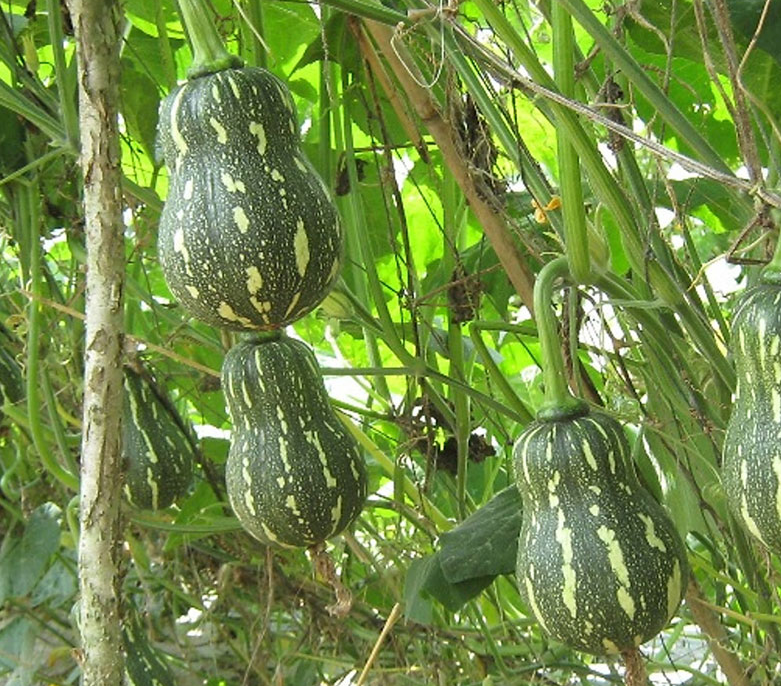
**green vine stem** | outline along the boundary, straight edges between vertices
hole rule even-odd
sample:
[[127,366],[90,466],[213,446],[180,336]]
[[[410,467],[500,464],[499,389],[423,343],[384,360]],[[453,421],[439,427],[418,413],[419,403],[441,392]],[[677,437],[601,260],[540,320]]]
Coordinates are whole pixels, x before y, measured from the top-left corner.
[[193,62],[187,73],[189,79],[195,78],[227,69],[242,66],[243,62],[238,56],[228,53],[211,17],[212,13],[208,4],[207,0],[179,0],[179,8],[193,51]]
[[176,68],[173,50],[169,39],[166,22],[164,3],[158,3],[155,15],[155,21],[158,34],[158,49],[162,65],[166,88],[171,91],[176,85]]
[[[565,134],[561,132],[556,136],[560,191],[562,202],[563,224],[567,257],[570,274],[577,283],[588,283],[590,279],[590,266],[587,229],[583,200],[580,165],[577,153]],[[574,40],[571,15],[556,1],[552,7],[553,51],[554,77],[557,85],[562,94],[570,98],[574,97],[575,87]]]
[[48,26],[55,66],[56,77],[61,113],[61,119],[68,142],[74,149],[78,147],[79,133],[78,117],[75,94],[76,88],[74,74],[68,70],[65,56],[62,12],[59,0],[47,0],[47,12]]
[[59,464],[50,450],[41,419],[42,415],[39,392],[40,382],[39,358],[42,333],[41,326],[40,300],[43,281],[41,258],[39,205],[37,184],[32,184],[25,189],[29,205],[28,223],[30,255],[30,276],[32,297],[30,301],[28,317],[28,338],[26,386],[28,416],[33,442],[45,469],[60,482],[73,491],[79,491],[79,481],[77,477]]
[[492,381],[504,396],[506,401],[521,418],[523,423],[527,423],[533,420],[533,416],[524,403],[509,383],[504,373],[493,359],[486,344],[482,339],[481,332],[486,330],[519,331],[519,327],[509,324],[492,322],[474,321],[469,324],[469,334],[476,351],[484,368]]
[[[470,402],[469,395],[457,392],[451,386],[450,399],[454,407],[455,419],[455,435],[457,443],[457,471],[456,486],[459,516],[462,520],[466,517],[466,489],[469,449],[469,440],[471,433],[471,417]],[[458,186],[452,174],[448,169],[445,173],[443,188],[443,219],[446,243],[444,250],[443,262],[449,275],[454,274],[454,269],[460,259],[459,252],[463,238],[463,215],[458,214],[459,199]],[[455,316],[455,311],[449,307],[448,326],[448,349],[450,360],[449,375],[468,384],[472,360],[465,360],[462,324]]]
[[570,393],[555,317],[551,304],[554,286],[557,279],[570,275],[566,257],[559,257],[546,264],[539,273],[534,289],[534,306],[540,344],[545,388],[545,401],[537,416],[540,420],[553,421],[568,418],[584,413],[588,407],[583,401],[576,398]]

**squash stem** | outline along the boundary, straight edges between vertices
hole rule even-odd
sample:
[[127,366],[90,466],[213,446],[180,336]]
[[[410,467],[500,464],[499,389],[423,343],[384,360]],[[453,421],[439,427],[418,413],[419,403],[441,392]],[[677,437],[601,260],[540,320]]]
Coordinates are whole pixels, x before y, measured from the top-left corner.
[[570,393],[554,314],[551,305],[554,285],[557,279],[569,275],[567,258],[559,257],[545,265],[539,273],[534,289],[534,306],[540,344],[545,386],[545,401],[538,414],[538,419],[549,420],[562,419],[583,413],[586,407],[584,402],[577,399]]
[[625,682],[626,686],[646,686],[647,682],[647,674],[644,662],[642,656],[636,648],[635,649],[623,652],[622,655],[626,670],[625,675]]
[[206,0],[179,0],[179,10],[193,50],[193,62],[187,73],[189,79],[195,78],[234,67],[241,67],[244,63],[238,56],[230,54],[226,49],[222,40],[211,17],[211,10]]

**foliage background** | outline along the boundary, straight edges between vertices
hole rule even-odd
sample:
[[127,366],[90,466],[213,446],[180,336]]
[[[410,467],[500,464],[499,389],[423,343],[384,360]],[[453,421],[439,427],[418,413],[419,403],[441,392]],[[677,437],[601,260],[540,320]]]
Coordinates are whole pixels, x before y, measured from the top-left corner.
[[[583,210],[599,279],[563,293],[560,314],[574,385],[626,424],[643,482],[670,510],[688,546],[694,580],[678,619],[644,650],[654,683],[776,683],[779,676],[778,560],[747,538],[726,512],[717,469],[734,376],[728,359],[729,315],[734,297],[772,252],[776,231],[772,207],[778,206],[781,10],[778,0],[672,0],[619,4],[560,0],[574,21],[575,99],[589,108],[578,112],[549,98],[555,43],[549,3],[473,1],[451,6],[343,0],[324,3],[213,0],[215,21],[231,50],[285,78],[297,103],[305,151],[333,190],[349,233],[343,283],[317,312],[295,325],[295,333],[317,350],[336,407],[346,414],[366,452],[372,495],[358,524],[328,547],[355,605],[345,620],[328,613],[334,594],[303,552],[269,552],[240,530],[226,502],[221,476],[230,430],[217,377],[229,337],[187,318],[170,296],[155,256],[156,225],[168,180],[154,153],[158,104],[189,66],[190,53],[173,1],[126,1],[121,106],[127,254],[126,308],[127,356],[141,362],[191,425],[200,450],[194,491],[177,506],[159,514],[126,510],[123,593],[129,671],[139,659],[155,666],[161,684],[354,684],[396,603],[403,607],[367,678],[372,684],[621,683],[622,665],[574,653],[544,637],[522,603],[512,575],[520,503],[511,486],[511,445],[542,400],[537,335],[524,286],[547,260],[563,251],[561,210],[549,205],[561,183],[555,137],[570,139],[583,164]],[[84,247],[76,150],[75,66],[67,11],[56,1],[2,0],[0,43],[0,433],[0,673],[7,684],[69,684],[78,680],[75,547],[81,380]],[[630,141],[607,127],[613,122],[636,134]]]

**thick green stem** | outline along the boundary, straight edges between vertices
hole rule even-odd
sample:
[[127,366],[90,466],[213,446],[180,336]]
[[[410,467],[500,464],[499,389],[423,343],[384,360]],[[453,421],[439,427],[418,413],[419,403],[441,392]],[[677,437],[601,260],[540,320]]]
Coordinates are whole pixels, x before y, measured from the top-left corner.
[[545,388],[545,402],[538,413],[538,418],[545,420],[557,420],[583,413],[587,407],[583,401],[577,399],[570,393],[555,316],[551,304],[554,286],[556,280],[569,274],[566,257],[559,257],[545,265],[539,273],[534,289],[534,306],[540,344]]
[[[564,132],[559,132],[557,136],[557,151],[566,251],[570,274],[577,283],[588,283],[590,279],[590,263],[579,159],[577,152]],[[555,81],[562,94],[574,99],[575,87],[574,42],[571,17],[568,12],[556,1],[552,6],[553,56]]]
[[179,0],[179,9],[193,50],[193,61],[188,73],[188,78],[195,78],[234,67],[241,67],[243,62],[238,56],[228,53],[214,23],[208,3],[204,0]]
[[74,148],[78,147],[79,127],[75,96],[75,80],[72,72],[68,71],[63,45],[64,39],[62,28],[62,12],[59,0],[47,0],[47,11],[48,25],[57,78],[56,80],[61,108],[61,118],[68,142]]
[[[359,183],[353,145],[351,113],[348,108],[344,109],[344,123],[339,120],[339,108],[331,109],[332,94],[338,93],[333,65],[329,62],[322,67],[329,70],[321,80],[321,109],[321,147],[321,152],[324,159],[328,160],[328,169],[332,168],[330,142],[330,115],[334,117],[333,131],[337,150],[345,150],[345,164],[351,189],[357,188]],[[406,352],[396,335],[382,295],[382,288],[375,270],[366,269],[366,279],[358,272],[353,281],[362,303],[369,301],[369,281],[372,298],[377,304],[377,308],[382,327],[381,338],[405,363],[409,361],[402,356]],[[345,209],[347,224],[357,229],[347,239],[347,255],[356,264],[374,265],[374,259],[367,238],[366,220],[363,209],[355,193],[349,193]],[[382,359],[377,336],[369,328],[364,328],[364,336],[369,363],[374,367],[382,367]],[[384,377],[378,377],[375,389],[389,403],[392,395]]]
[[[264,34],[263,4],[261,0],[245,0],[244,5],[246,12],[246,18],[249,23],[247,30],[249,37],[249,41],[251,57],[250,64],[263,68],[267,68],[267,62],[266,49],[261,39]],[[321,7],[321,13],[327,9]]]

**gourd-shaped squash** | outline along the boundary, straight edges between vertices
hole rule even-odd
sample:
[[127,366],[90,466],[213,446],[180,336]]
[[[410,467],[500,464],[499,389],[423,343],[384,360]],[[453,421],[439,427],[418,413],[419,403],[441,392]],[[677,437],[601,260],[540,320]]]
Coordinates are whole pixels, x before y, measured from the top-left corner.
[[130,503],[137,508],[154,510],[168,507],[177,499],[186,494],[192,481],[195,454],[192,445],[183,431],[181,418],[172,414],[173,410],[158,397],[158,393],[140,374],[126,367],[124,373],[125,398],[123,420],[123,455],[126,471],[124,491]]
[[736,368],[737,384],[734,403],[723,446],[723,481],[730,509],[747,530],[777,552],[781,552],[781,283],[761,283],[743,296],[733,318],[731,344]]
[[630,461],[628,444],[619,423],[599,411],[553,421],[537,421],[529,425],[515,444],[514,452],[515,479],[523,500],[523,520],[519,543],[517,575],[520,590],[542,628],[556,639],[576,649],[595,654],[630,651],[657,634],[676,612],[686,588],[688,568],[684,547],[670,519],[652,497],[639,485]]
[[171,91],[161,106],[159,140],[170,175],[168,196],[160,219],[159,254],[165,277],[174,296],[192,315],[212,325],[233,329],[267,330],[280,327],[303,316],[321,302],[339,274],[344,240],[338,214],[325,186],[300,149],[295,106],[284,83],[263,68],[229,68],[190,80]]
[[333,412],[312,351],[302,342],[283,335],[273,340],[246,340],[233,347],[226,355],[222,372],[222,384],[233,425],[232,439],[226,467],[226,487],[232,507],[243,527],[262,542],[287,547],[305,547],[317,544],[341,532],[359,515],[365,499],[367,488],[365,468],[356,442]]

